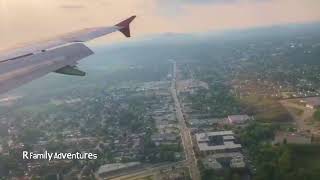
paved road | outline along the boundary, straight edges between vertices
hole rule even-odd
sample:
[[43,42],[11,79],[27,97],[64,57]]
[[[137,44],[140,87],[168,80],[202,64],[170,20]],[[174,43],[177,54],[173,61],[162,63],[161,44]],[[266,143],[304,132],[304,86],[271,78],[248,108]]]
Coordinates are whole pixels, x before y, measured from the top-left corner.
[[187,164],[190,170],[190,175],[192,180],[201,180],[201,177],[200,172],[197,165],[197,160],[194,152],[190,129],[187,127],[186,122],[184,118],[180,103],[177,95],[177,91],[176,87],[177,81],[176,79],[177,75],[177,67],[176,62],[173,62],[173,77],[171,87],[171,91],[173,99],[175,104],[176,114],[178,120],[181,133],[182,142],[184,147],[186,158]]
[[197,166],[197,160],[194,153],[192,140],[190,131],[186,124],[186,122],[184,118],[179,100],[177,95],[176,82],[177,67],[175,62],[173,62],[174,68],[173,78],[171,86],[171,92],[174,100],[176,112],[176,115],[179,122],[179,125],[181,133],[182,142],[184,147],[186,158],[186,160],[180,162],[168,164],[161,165],[145,168],[143,170],[134,172],[129,172],[109,178],[110,179],[115,180],[134,179],[138,179],[145,176],[154,175],[160,172],[161,171],[172,168],[172,167],[176,168],[189,167],[191,179],[194,180],[201,180],[200,172]]

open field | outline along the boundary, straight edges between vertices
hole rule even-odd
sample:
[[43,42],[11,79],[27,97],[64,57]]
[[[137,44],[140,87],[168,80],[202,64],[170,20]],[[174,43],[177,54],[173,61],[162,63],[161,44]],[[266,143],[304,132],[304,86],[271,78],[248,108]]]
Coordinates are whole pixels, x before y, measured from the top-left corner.
[[289,122],[293,121],[290,115],[286,109],[276,100],[270,99],[271,98],[266,98],[255,96],[249,96],[241,99],[241,102],[245,104],[249,107],[250,107],[249,111],[255,116],[255,119],[260,121],[267,122],[278,123]]
[[299,131],[302,132],[307,132],[316,135],[320,135],[320,128],[319,123],[315,122],[313,119],[313,115],[315,111],[315,110],[305,107],[304,105],[300,103],[296,100],[283,100],[279,102],[286,108],[293,118],[294,119],[294,123]]

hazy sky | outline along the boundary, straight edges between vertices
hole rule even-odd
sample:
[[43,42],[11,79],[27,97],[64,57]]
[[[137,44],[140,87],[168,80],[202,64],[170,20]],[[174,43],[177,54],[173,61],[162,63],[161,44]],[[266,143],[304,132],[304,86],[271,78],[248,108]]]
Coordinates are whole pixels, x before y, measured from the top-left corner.
[[[270,25],[274,24],[299,23],[320,21],[320,0],[0,0],[0,49],[6,47],[22,42],[40,39],[75,30],[87,27],[107,25],[112,25],[123,19],[132,15],[137,15],[138,17],[133,25],[133,32],[134,36],[139,37],[157,33],[174,32],[204,32],[236,28],[241,28]],[[119,34],[115,34],[110,40],[118,39],[122,38]]]

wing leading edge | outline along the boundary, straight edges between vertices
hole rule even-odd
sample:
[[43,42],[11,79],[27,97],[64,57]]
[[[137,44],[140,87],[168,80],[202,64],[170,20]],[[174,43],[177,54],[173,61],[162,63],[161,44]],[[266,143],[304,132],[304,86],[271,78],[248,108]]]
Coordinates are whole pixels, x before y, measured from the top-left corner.
[[0,53],[0,94],[4,93],[51,72],[55,72],[70,75],[85,75],[81,71],[74,68],[78,61],[93,54],[93,52],[86,46],[81,43],[118,31],[122,32],[126,37],[130,37],[130,23],[134,20],[136,16],[133,16],[111,27],[102,27],[86,29],[79,31],[66,34],[53,39],[26,46],[5,52],[6,53]]

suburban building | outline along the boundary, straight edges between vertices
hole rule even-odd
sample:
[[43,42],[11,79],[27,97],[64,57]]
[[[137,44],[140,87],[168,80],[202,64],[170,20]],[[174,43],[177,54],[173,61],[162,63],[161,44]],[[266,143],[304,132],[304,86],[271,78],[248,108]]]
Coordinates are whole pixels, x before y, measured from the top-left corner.
[[243,124],[247,122],[247,121],[251,119],[248,115],[230,115],[229,117],[228,115],[228,120],[230,124]]
[[241,144],[239,144],[235,143],[235,139],[234,134],[232,131],[219,131],[217,132],[212,132],[200,133],[196,134],[196,138],[198,147],[199,150],[202,155],[207,155],[215,153],[234,152],[238,151],[242,148]]
[[243,154],[242,154],[239,152],[233,152],[231,153],[220,153],[209,155],[202,159],[202,163],[203,163],[205,169],[210,169],[219,170],[225,168],[234,168],[232,169],[245,168],[246,166]]
[[174,144],[178,143],[179,136],[177,135],[179,134],[153,134],[151,137],[151,139],[157,146],[161,144]]
[[191,119],[189,122],[190,126],[193,127],[206,127],[221,123],[222,121],[223,123],[224,119],[214,118],[205,118],[203,119]]
[[107,164],[103,165],[98,169],[97,174],[100,178],[106,178],[122,171],[128,170],[132,170],[141,166],[141,163],[139,162],[131,162],[127,163],[119,163]]

